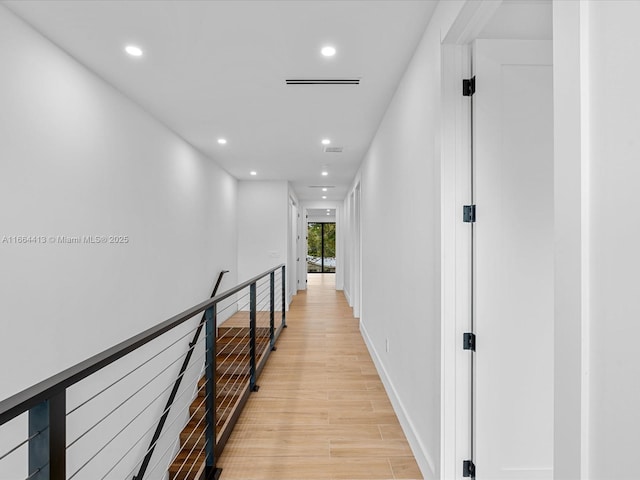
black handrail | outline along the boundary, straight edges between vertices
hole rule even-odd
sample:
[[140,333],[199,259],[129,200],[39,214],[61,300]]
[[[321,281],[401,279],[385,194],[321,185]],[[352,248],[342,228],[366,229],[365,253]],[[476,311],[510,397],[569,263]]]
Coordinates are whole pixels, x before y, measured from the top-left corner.
[[[191,358],[206,320],[206,314],[203,314],[200,322],[192,340],[189,344],[189,349],[184,359],[179,373],[168,399],[160,419],[150,443],[149,447],[141,465],[137,475],[134,475],[133,480],[142,480],[150,462],[158,440],[162,432],[165,423],[169,415],[171,407],[174,401],[185,373],[188,367]],[[215,297],[224,275],[229,270],[221,270],[210,298]]]
[[98,354],[28,388],[0,402],[0,425],[4,424],[33,407],[61,392],[92,374],[111,364],[144,345],[148,343],[200,313],[219,303],[223,300],[237,293],[272,272],[282,268],[285,264],[281,264],[262,273],[223,293],[202,302],[169,319],[130,338]]

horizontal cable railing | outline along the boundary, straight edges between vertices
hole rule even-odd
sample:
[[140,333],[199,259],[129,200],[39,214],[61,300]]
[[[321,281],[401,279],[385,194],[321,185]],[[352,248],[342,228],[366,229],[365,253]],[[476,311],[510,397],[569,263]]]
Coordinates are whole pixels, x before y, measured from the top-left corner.
[[[256,380],[270,352],[275,349],[274,343],[277,335],[284,324],[284,307],[281,324],[276,329],[275,322],[275,309],[280,310],[280,304],[276,305],[275,292],[284,292],[281,271],[272,271],[267,278],[258,281],[237,292],[235,305],[229,305],[215,312],[219,315],[233,308],[234,314],[218,326],[216,345],[216,389],[215,430],[216,438],[215,449],[217,456],[221,453],[242,410],[251,392],[258,390]],[[201,462],[207,443],[204,419],[206,412],[202,399],[206,396],[206,391],[200,391],[189,408],[192,415],[180,435],[180,449],[169,467],[170,480],[193,480],[201,478],[197,466]],[[201,378],[201,384],[205,385],[206,379]]]
[[[286,327],[285,306],[285,265],[279,265],[237,286],[207,300],[99,354],[0,402],[0,478],[22,479],[89,480],[158,478],[183,479],[217,478],[216,461],[251,391],[257,391],[256,380],[282,328]],[[276,309],[282,318],[276,328],[275,321]],[[205,334],[201,339],[199,334],[204,328]]]
[[[183,361],[178,377],[174,383],[170,394],[159,422],[151,439],[150,446],[147,451],[141,465],[137,475],[133,476],[133,480],[142,480],[151,460],[157,443],[170,412],[171,407],[179,390],[184,374],[189,366],[190,361],[194,350],[194,346],[198,344],[199,338],[207,315],[203,315],[198,327],[195,332],[193,339],[189,344],[189,349],[186,356]],[[223,277],[227,270],[222,270],[219,275],[212,293],[211,298],[215,297],[221,283]]]

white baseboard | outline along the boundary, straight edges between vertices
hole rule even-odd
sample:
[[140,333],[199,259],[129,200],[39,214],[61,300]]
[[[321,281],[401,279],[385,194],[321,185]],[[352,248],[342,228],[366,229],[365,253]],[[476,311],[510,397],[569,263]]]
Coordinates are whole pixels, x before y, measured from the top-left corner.
[[398,418],[422,474],[425,479],[436,479],[435,466],[432,456],[428,453],[427,449],[422,443],[416,433],[415,428],[387,373],[371,340],[362,321],[360,321],[360,330],[364,340],[388,395],[394,410]]
[[351,307],[352,305],[352,303],[350,295],[348,290],[346,289],[343,290],[344,295],[347,300],[349,306]]

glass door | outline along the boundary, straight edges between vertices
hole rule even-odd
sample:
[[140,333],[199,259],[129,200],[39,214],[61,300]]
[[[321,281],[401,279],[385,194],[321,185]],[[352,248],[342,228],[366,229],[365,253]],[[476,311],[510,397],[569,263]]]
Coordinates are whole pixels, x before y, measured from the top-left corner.
[[329,223],[309,222],[308,229],[307,273],[335,273],[336,264],[335,247],[336,226],[335,222]]

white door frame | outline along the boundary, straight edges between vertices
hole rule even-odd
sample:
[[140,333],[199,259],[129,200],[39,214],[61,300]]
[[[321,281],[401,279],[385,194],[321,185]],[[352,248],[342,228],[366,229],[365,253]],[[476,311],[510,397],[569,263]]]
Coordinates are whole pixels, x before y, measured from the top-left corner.
[[343,212],[341,217],[342,235],[344,250],[344,267],[343,288],[345,296],[349,305],[353,310],[353,316],[361,319],[362,297],[362,231],[361,208],[362,197],[361,186],[361,181],[358,174],[343,203]]
[[[461,79],[471,76],[471,44],[501,5],[502,0],[468,0],[442,40],[442,74],[441,199],[441,264],[442,268],[441,317],[441,479],[462,479],[462,461],[467,458],[469,446],[469,414],[470,408],[469,379],[470,371],[467,360],[461,347],[462,335],[466,330],[469,308],[469,238],[460,220],[462,207],[468,194],[470,142],[468,100],[461,95]],[[581,445],[582,475],[587,471],[585,446],[588,442],[588,430],[582,417],[580,437]],[[564,115],[569,109],[574,119],[579,117],[579,108],[566,106],[573,101],[561,98]],[[577,3],[554,7],[554,17],[557,10],[578,9]],[[587,404],[583,385],[581,395],[581,405]],[[583,384],[586,368],[584,363],[580,368]],[[554,121],[559,116],[556,110]],[[580,55],[576,49],[572,54]]]
[[298,269],[299,247],[298,237],[299,227],[299,217],[300,206],[296,200],[291,196],[289,196],[289,226],[288,233],[289,237],[288,242],[290,244],[289,251],[287,281],[289,284],[287,289],[288,303],[291,303],[293,296],[296,295],[299,287],[298,277],[299,267]]
[[308,243],[307,239],[308,233],[308,207],[304,206],[301,210],[300,225],[300,240],[301,244],[300,255],[301,260],[299,274],[300,272],[300,280],[299,289],[307,290],[308,280],[307,263]]
[[353,220],[354,224],[354,236],[353,241],[354,247],[353,264],[354,270],[353,281],[353,314],[355,318],[361,318],[361,286],[362,282],[361,261],[361,203],[361,184],[359,180],[354,188],[354,216]]
[[443,84],[443,126],[441,180],[442,209],[441,222],[441,283],[442,287],[441,308],[441,356],[441,466],[443,479],[462,478],[462,461],[469,458],[471,395],[469,389],[470,375],[469,353],[461,349],[463,333],[469,329],[470,293],[470,252],[471,244],[468,226],[461,222],[463,205],[470,203],[470,120],[469,101],[462,96],[462,80],[470,75],[470,48],[462,45],[442,45]]
[[469,358],[470,353],[462,349],[463,332],[469,331],[471,243],[468,227],[462,221],[463,205],[470,203],[470,156],[471,146],[469,97],[462,96],[462,80],[471,76],[471,43],[478,35],[500,6],[503,0],[476,0],[466,2],[449,31],[443,39],[441,49],[442,74],[441,93],[442,130],[441,145],[441,372],[441,479],[461,479],[463,461],[469,459],[470,451],[471,400],[470,383],[471,370]]

